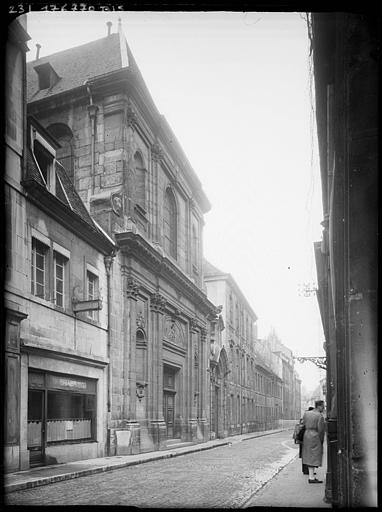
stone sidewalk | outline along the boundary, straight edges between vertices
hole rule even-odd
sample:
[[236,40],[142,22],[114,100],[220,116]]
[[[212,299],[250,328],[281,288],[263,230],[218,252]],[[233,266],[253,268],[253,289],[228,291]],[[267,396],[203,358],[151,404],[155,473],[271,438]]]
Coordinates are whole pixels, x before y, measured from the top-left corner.
[[325,492],[325,480],[327,464],[326,451],[326,443],[324,443],[323,466],[317,469],[317,475],[318,479],[324,482],[320,484],[308,484],[308,476],[302,473],[302,460],[297,456],[279,472],[275,477],[270,480],[251,498],[240,508],[255,507],[277,507],[288,508],[288,507],[313,509],[326,508],[332,508],[331,504],[324,502]]
[[121,456],[115,456],[84,460],[68,463],[34,468],[24,471],[6,474],[4,476],[4,491],[7,493],[80,477],[108,471],[152,461],[173,457],[210,449],[221,446],[232,444],[257,437],[274,434],[288,429],[275,429],[273,430],[263,431],[233,436],[222,439],[211,440],[204,443],[180,447],[169,450],[158,451],[133,455]]

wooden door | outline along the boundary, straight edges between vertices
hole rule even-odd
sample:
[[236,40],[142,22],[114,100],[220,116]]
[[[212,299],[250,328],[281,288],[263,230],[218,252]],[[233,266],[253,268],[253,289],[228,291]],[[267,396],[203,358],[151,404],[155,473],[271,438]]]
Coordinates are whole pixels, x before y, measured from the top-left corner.
[[175,397],[175,393],[168,392],[164,392],[164,397],[163,401],[164,409],[164,420],[166,424],[167,430],[167,438],[173,438],[174,434],[174,421]]

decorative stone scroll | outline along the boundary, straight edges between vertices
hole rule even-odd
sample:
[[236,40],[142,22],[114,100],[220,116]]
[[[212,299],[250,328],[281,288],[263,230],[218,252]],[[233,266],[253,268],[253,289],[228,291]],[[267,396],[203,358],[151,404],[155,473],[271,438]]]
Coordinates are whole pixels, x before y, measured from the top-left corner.
[[151,155],[154,162],[160,162],[163,158],[163,151],[159,144],[158,143],[154,143],[151,147]]
[[131,276],[128,276],[126,282],[126,294],[128,298],[132,298],[136,300],[139,292],[139,285],[135,279]]
[[126,123],[128,127],[134,128],[137,124],[137,116],[133,109],[132,108],[129,104],[126,110]]
[[112,210],[117,216],[121,216],[123,207],[122,198],[122,196],[120,192],[116,192],[118,193],[111,194],[110,198]]
[[164,297],[157,292],[156,292],[150,296],[150,307],[151,311],[156,312],[163,314],[164,314],[167,302],[166,301]]
[[191,331],[193,332],[197,332],[200,327],[200,326],[199,322],[198,322],[196,317],[194,317],[190,319],[190,323],[189,323]]
[[207,332],[206,328],[202,327],[200,329],[201,337],[201,341],[204,342],[206,341],[207,333]]

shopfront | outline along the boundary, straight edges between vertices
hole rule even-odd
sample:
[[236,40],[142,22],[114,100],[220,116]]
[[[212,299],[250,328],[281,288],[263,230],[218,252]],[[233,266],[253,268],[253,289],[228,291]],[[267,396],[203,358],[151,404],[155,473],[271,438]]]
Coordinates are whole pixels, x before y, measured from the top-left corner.
[[30,455],[30,466],[52,463],[51,459],[47,461],[47,451],[50,446],[96,441],[97,411],[97,380],[63,374],[37,371],[30,370],[28,374],[28,407],[27,430],[27,445]]

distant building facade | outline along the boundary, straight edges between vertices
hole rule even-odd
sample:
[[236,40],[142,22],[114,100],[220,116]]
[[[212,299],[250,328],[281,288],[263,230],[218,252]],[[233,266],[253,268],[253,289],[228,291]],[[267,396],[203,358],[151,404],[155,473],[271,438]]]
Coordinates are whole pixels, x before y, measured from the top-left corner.
[[[301,401],[300,382],[293,373],[285,375],[283,356],[273,351],[269,341],[259,340],[257,336],[256,315],[231,275],[220,271],[205,259],[204,264],[204,280],[208,298],[221,307],[220,320],[221,325],[219,343],[213,346],[214,356],[211,361],[211,425],[212,435],[220,437],[254,431],[276,428],[284,417],[294,420],[300,416],[296,409],[296,404]],[[284,411],[284,399],[288,401],[288,415]],[[287,359],[290,364],[294,360]],[[283,352],[288,350],[284,347]]]

